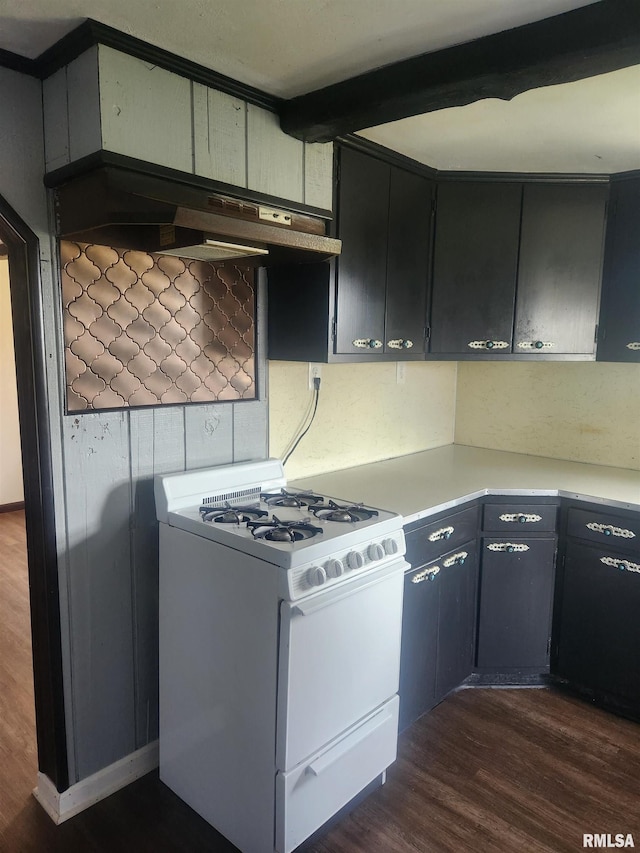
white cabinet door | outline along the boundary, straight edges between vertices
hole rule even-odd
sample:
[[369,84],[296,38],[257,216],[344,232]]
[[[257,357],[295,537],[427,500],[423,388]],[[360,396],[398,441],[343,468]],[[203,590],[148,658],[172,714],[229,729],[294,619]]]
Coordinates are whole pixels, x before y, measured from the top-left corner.
[[282,602],[281,609],[278,708],[277,769],[288,771],[390,699],[398,690],[403,588],[403,572],[407,564],[401,558],[371,574],[296,603]]

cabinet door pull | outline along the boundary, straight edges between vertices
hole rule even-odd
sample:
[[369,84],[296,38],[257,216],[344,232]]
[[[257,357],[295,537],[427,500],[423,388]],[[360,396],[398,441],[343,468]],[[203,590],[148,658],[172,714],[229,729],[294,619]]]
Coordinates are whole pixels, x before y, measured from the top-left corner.
[[430,542],[436,542],[442,540],[446,540],[450,539],[454,532],[455,528],[453,526],[449,526],[438,530],[430,534],[428,538]]
[[468,343],[468,347],[475,349],[485,349],[489,350],[496,349],[502,349],[509,348],[509,343],[505,341],[485,340],[476,340]]
[[466,560],[468,556],[468,552],[463,551],[452,555],[443,561],[443,566],[448,568],[454,565],[462,565]]
[[420,583],[426,580],[433,581],[438,573],[440,572],[440,566],[434,566],[423,570],[417,573],[411,578],[411,581],[414,585]]
[[504,513],[499,516],[499,520],[504,522],[531,523],[535,523],[541,521],[542,517],[539,515],[531,513]]
[[521,543],[500,542],[502,543],[490,543],[486,548],[491,551],[512,553],[517,552],[525,552],[529,550],[529,546]]
[[611,536],[625,538],[629,539],[634,538],[636,534],[632,531],[628,529],[624,529],[610,524],[605,524],[594,522],[586,523],[586,527],[591,531],[603,534],[605,536]]
[[636,573],[640,573],[640,565],[632,562],[628,560],[609,556],[600,557],[600,561],[604,564],[623,571],[628,571]]
[[413,341],[406,339],[395,339],[387,342],[387,347],[394,349],[408,349],[414,347]]
[[640,342],[630,342],[626,345],[626,349],[627,348],[634,351],[639,351],[640,349]]
[[552,349],[555,345],[553,342],[546,342],[538,340],[536,341],[522,341],[517,343],[517,347],[521,349],[534,350]]
[[375,339],[368,338],[366,339],[357,339],[352,341],[352,344],[356,347],[360,348],[373,349],[377,349],[382,347],[382,341]]

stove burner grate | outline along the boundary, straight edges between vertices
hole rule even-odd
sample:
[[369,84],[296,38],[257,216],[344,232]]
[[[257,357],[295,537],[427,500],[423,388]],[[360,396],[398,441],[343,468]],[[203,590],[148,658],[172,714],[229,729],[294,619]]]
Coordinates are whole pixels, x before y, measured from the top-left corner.
[[220,507],[200,506],[200,514],[203,521],[224,524],[234,524],[238,525],[244,523],[253,522],[263,517],[268,515],[267,511],[259,509],[253,506],[249,507],[238,506],[234,507],[227,503],[225,507]]
[[333,521],[341,523],[351,523],[355,524],[369,519],[378,515],[378,511],[359,504],[355,505],[340,505],[329,498],[327,505],[317,506],[311,506],[310,511],[319,519],[325,521]]
[[322,502],[324,498],[309,492],[292,493],[282,488],[281,492],[271,493],[261,493],[261,499],[269,506],[275,507],[298,508],[305,508]]
[[251,531],[255,539],[264,539],[269,541],[291,543],[311,538],[323,533],[322,529],[304,521],[282,521],[273,515],[271,520],[248,521],[247,526]]

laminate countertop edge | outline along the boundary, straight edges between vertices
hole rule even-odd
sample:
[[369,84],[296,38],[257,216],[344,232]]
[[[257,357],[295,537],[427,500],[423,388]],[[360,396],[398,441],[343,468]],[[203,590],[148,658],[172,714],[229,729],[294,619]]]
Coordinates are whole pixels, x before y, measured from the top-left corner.
[[453,509],[475,499],[489,495],[504,496],[555,496],[600,504],[620,509],[640,511],[640,471],[457,445],[446,446],[332,472],[304,477],[295,480],[290,484],[298,488],[310,489],[336,498],[396,512],[409,524],[444,510]]

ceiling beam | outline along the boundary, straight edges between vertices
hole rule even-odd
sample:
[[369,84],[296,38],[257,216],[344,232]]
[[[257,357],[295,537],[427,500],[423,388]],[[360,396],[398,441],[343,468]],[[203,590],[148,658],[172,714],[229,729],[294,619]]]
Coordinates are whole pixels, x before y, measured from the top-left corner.
[[576,10],[449,48],[407,59],[283,102],[279,109],[281,127],[286,133],[309,142],[325,142],[357,130],[436,110],[468,104],[486,98],[510,99],[527,90],[581,79],[640,64],[640,2],[636,0],[602,0]]

